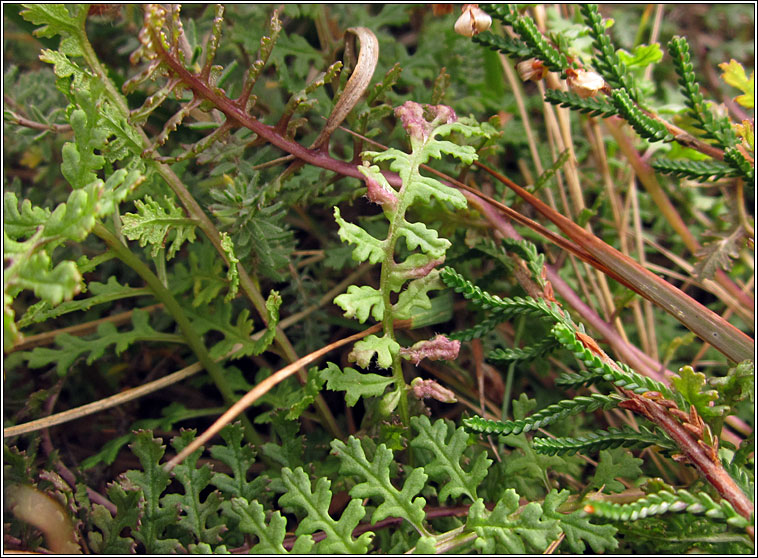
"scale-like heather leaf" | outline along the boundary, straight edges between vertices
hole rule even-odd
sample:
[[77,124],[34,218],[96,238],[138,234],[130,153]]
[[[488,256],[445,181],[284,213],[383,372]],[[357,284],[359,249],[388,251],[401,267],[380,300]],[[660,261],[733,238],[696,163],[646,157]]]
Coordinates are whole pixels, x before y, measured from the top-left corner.
[[328,381],[326,387],[331,390],[345,392],[345,400],[348,406],[354,406],[360,398],[365,397],[379,396],[383,395],[388,385],[394,382],[393,378],[371,373],[362,373],[350,367],[346,367],[341,370],[336,364],[329,362],[326,368],[319,373]]
[[92,520],[94,524],[101,532],[93,531],[88,532],[88,540],[91,551],[96,554],[106,555],[119,554],[133,554],[135,543],[133,538],[120,536],[125,529],[134,530],[137,526],[140,515],[139,501],[141,497],[139,490],[125,490],[119,483],[113,483],[108,487],[107,494],[109,501],[116,506],[116,513],[115,517],[102,505],[94,504],[92,508]]
[[142,519],[136,529],[132,531],[134,538],[143,544],[148,554],[167,554],[178,551],[179,543],[178,539],[169,539],[163,538],[167,527],[176,523],[179,517],[179,511],[175,505],[164,506],[161,502],[161,495],[171,482],[171,475],[159,463],[165,451],[165,447],[159,439],[154,439],[149,431],[141,430],[136,433],[134,441],[130,446],[133,452],[138,458],[142,467],[142,471],[130,470],[125,473],[126,479],[141,490],[144,500],[142,504]]
[[312,491],[310,479],[300,467],[293,471],[286,467],[282,469],[282,481],[287,492],[278,499],[281,506],[295,506],[305,511],[307,515],[299,524],[296,531],[297,535],[311,534],[317,531],[324,531],[327,537],[315,546],[316,552],[324,554],[366,554],[373,537],[373,532],[366,532],[356,539],[352,538],[352,532],[365,514],[365,509],[359,499],[353,499],[343,511],[338,522],[331,518],[329,511],[332,495],[330,488],[331,482],[323,477],[317,479],[315,491]]
[[532,502],[520,509],[519,504],[519,496],[514,489],[507,489],[491,512],[487,510],[481,497],[470,507],[465,529],[475,532],[478,536],[474,543],[477,549],[486,554],[524,554],[528,552],[543,552],[551,541],[557,538],[561,532],[558,521],[543,514],[542,506],[536,502]]
[[591,432],[575,438],[569,437],[550,438],[546,437],[535,437],[532,441],[535,451],[542,454],[555,455],[573,454],[579,451],[587,453],[593,453],[607,448],[625,447],[631,449],[642,449],[656,445],[668,451],[676,451],[677,447],[673,440],[659,430],[651,430],[643,426],[639,426],[639,432],[627,426],[620,428],[610,428],[606,431],[600,430]]
[[[208,544],[217,544],[221,539],[220,535],[227,529],[220,521],[220,509],[221,497],[218,491],[209,492],[203,501],[200,496],[210,484],[213,473],[210,467],[206,464],[199,467],[197,463],[202,451],[202,447],[185,458],[184,461],[174,467],[173,472],[175,477],[182,485],[184,489],[184,494],[167,494],[161,499],[165,507],[177,506],[181,512],[177,525],[183,528],[198,542],[204,542]],[[177,452],[185,448],[195,437],[195,430],[185,430],[172,439],[172,445]]]
[[623,399],[617,395],[608,395],[595,393],[588,396],[578,396],[570,400],[562,400],[539,411],[528,417],[511,421],[495,421],[476,416],[464,419],[463,422],[466,428],[473,431],[483,433],[495,433],[503,435],[518,434],[535,430],[573,415],[585,412],[592,412],[599,409],[606,410],[616,407]]
[[91,339],[87,339],[64,333],[59,334],[56,338],[56,344],[60,349],[52,349],[45,347],[37,347],[28,354],[29,367],[38,368],[55,363],[59,374],[64,376],[76,359],[88,353],[86,364],[91,364],[101,358],[110,345],[115,345],[116,355],[120,354],[136,341],[182,341],[179,337],[160,333],[149,325],[149,313],[139,309],[135,309],[132,315],[132,321],[133,329],[129,331],[119,332],[113,323],[107,322],[100,324],[97,329],[97,336]]
[[350,244],[354,244],[353,257],[355,261],[360,262],[368,260],[371,263],[377,263],[383,260],[385,256],[384,242],[377,239],[360,227],[348,222],[341,218],[339,209],[336,205],[334,208],[334,216],[336,221],[339,225],[339,229],[338,233],[341,240]]
[[425,253],[432,258],[441,258],[452,244],[447,239],[439,237],[437,231],[429,228],[421,222],[410,223],[404,220],[398,227],[397,234],[404,237],[409,250],[414,250],[419,248]]
[[[245,533],[256,536],[259,541],[250,549],[249,554],[287,554],[288,552],[283,545],[286,534],[286,525],[287,521],[277,509],[271,516],[267,523],[263,506],[257,501],[248,502],[245,498],[232,498],[228,513],[239,520],[239,530]],[[302,535],[297,538],[292,550],[292,554],[303,554],[310,553],[314,543],[312,535]]]
[[616,478],[636,479],[641,473],[640,465],[644,462],[642,459],[633,457],[629,451],[623,448],[616,448],[600,451],[598,463],[595,473],[589,484],[589,488],[603,488],[609,492],[622,492],[626,487]]
[[377,357],[376,365],[382,368],[391,368],[393,356],[399,352],[401,346],[394,340],[386,335],[379,337],[374,335],[370,335],[356,343],[348,356],[348,360],[357,364],[364,369],[368,367],[375,353]]
[[600,116],[604,118],[612,116],[618,113],[617,109],[610,103],[600,96],[583,98],[577,94],[570,91],[565,91],[548,89],[545,93],[545,100],[549,103],[581,112],[587,114],[592,117]]
[[194,242],[196,223],[191,219],[185,218],[182,209],[176,206],[170,198],[164,197],[168,210],[165,209],[156,201],[146,194],[144,201],[134,200],[138,213],[126,213],[121,217],[123,234],[130,240],[139,240],[140,246],[152,245],[151,256],[156,257],[161,249],[167,244],[169,233],[173,231],[175,233],[165,259],[172,259],[185,241]]
[[461,461],[464,457],[464,452],[469,446],[469,436],[463,427],[453,429],[453,425],[442,419],[438,420],[432,425],[427,417],[422,415],[411,419],[411,425],[419,433],[411,442],[411,446],[429,450],[434,456],[432,461],[424,465],[424,470],[430,477],[441,485],[438,496],[440,503],[444,504],[448,497],[456,498],[463,494],[467,495],[474,502],[477,497],[477,488],[487,474],[488,467],[493,463],[487,456],[485,452],[479,452],[467,473],[461,466]]
[[558,507],[567,501],[570,494],[568,490],[562,490],[558,492],[554,489],[544,498],[543,509],[545,517],[557,520],[565,536],[565,540],[573,553],[583,554],[586,548],[585,542],[589,544],[595,553],[603,553],[617,549],[619,544],[616,536],[617,530],[612,524],[598,525],[591,523],[582,511],[578,511],[568,514],[564,514],[557,511]]
[[384,313],[384,301],[381,292],[367,285],[361,286],[352,285],[348,287],[347,292],[335,297],[334,302],[336,304],[345,311],[344,316],[348,318],[356,318],[360,323],[364,323],[370,315],[377,321],[381,321]]
[[371,518],[372,524],[388,517],[401,517],[407,520],[422,534],[426,533],[423,523],[425,516],[424,507],[426,503],[425,499],[419,496],[415,497],[424,487],[427,477],[422,468],[413,468],[406,478],[401,490],[396,490],[389,477],[393,454],[383,443],[378,446],[372,463],[368,460],[360,441],[351,435],[346,444],[340,440],[331,441],[332,453],[336,454],[341,462],[340,473],[347,475],[354,475],[363,480],[350,490],[350,495],[356,498],[369,498],[378,505]]
[[616,521],[635,521],[642,518],[672,512],[685,512],[693,514],[704,514],[711,519],[721,519],[738,528],[744,528],[751,524],[750,520],[739,514],[727,500],[716,502],[705,492],[701,492],[694,494],[684,490],[671,491],[662,490],[647,495],[634,502],[621,504],[601,499],[590,499],[584,507],[585,512],[598,517],[612,519]]

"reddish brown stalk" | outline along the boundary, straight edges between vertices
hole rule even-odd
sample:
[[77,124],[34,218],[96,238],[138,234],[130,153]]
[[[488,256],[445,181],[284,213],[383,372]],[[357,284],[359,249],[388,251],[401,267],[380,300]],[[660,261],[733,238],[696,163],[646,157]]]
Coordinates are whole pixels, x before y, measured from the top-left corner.
[[720,463],[715,449],[693,436],[680,421],[675,419],[668,409],[658,401],[629,392],[624,393],[631,398],[619,405],[642,415],[665,431],[675,442],[688,462],[695,466],[699,472],[719,493],[726,500],[730,503],[739,514],[751,520],[754,509],[753,504],[740,488],[736,484]]

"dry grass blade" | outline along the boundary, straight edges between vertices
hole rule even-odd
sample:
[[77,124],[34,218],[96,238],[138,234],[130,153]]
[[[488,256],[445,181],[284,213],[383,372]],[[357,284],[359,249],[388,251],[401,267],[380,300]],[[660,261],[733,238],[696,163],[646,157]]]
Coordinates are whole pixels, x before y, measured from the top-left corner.
[[279,383],[299,370],[331,351],[342,346],[362,338],[381,329],[383,324],[379,323],[361,332],[337,341],[307,355],[281,369],[258,384],[233,405],[205,431],[174,457],[164,464],[166,469],[170,470],[203,445],[259,398]]
[[502,182],[533,207],[557,226],[579,246],[591,254],[592,260],[597,260],[606,268],[612,271],[615,276],[624,278],[623,283],[642,296],[652,301],[733,361],[738,362],[754,358],[754,341],[749,337],[721,317],[664,280],[646,269],[630,258],[586,231],[562,215],[554,211],[540,200],[506,177],[482,164],[475,162],[475,164]]

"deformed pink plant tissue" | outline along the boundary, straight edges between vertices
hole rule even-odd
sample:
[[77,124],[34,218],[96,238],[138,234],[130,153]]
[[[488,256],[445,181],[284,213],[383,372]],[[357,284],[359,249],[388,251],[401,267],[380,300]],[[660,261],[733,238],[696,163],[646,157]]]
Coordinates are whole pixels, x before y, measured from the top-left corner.
[[400,355],[418,365],[423,358],[427,358],[431,360],[453,360],[457,358],[460,347],[460,341],[456,340],[451,340],[440,334],[430,340],[421,341],[408,348],[400,348]]
[[454,392],[442,386],[434,380],[428,379],[415,378],[411,383],[411,386],[413,395],[419,399],[430,398],[446,403],[453,403],[457,402]]
[[[449,124],[457,121],[457,116],[451,107],[444,105],[424,105],[411,101],[406,101],[402,106],[395,108],[395,114],[401,121],[404,128],[412,140],[423,143],[427,141],[431,133],[434,129],[442,124]],[[425,111],[433,118],[429,122],[425,117]]]
[[390,209],[396,208],[398,203],[398,199],[395,192],[382,186],[379,182],[364,174],[364,180],[367,187],[367,196],[370,201],[383,206],[386,205]]

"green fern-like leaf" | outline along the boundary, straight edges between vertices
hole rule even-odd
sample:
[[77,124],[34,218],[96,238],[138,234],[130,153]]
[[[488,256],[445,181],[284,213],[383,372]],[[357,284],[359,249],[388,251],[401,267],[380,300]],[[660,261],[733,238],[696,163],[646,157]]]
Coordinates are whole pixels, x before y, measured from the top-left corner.
[[230,475],[223,472],[214,472],[210,481],[215,486],[227,497],[233,495],[238,496],[248,501],[252,501],[262,491],[266,478],[259,475],[252,481],[247,481],[247,475],[255,461],[255,450],[249,445],[244,442],[244,430],[238,421],[221,430],[220,434],[225,444],[211,446],[209,451],[213,458],[221,462],[229,468]]
[[[206,464],[198,467],[198,460],[202,452],[202,448],[195,451],[173,469],[174,476],[181,484],[184,490],[184,494],[167,494],[162,499],[164,507],[175,506],[180,510],[180,515],[176,524],[185,531],[199,543],[216,544],[220,541],[222,533],[227,529],[221,521],[220,514],[221,497],[219,491],[213,491],[205,495],[204,491],[209,486],[213,474],[211,468]],[[172,445],[177,452],[185,448],[195,437],[195,430],[186,430],[172,440]]]
[[637,101],[638,97],[633,77],[627,70],[625,66],[618,56],[605,30],[597,5],[591,4],[580,4],[580,10],[589,28],[594,47],[599,52],[593,61],[597,70],[612,88],[624,90],[632,101]]
[[401,490],[395,488],[389,477],[393,454],[383,443],[377,447],[373,461],[369,461],[359,440],[350,435],[346,444],[340,440],[331,441],[332,452],[336,453],[341,462],[340,473],[354,475],[363,480],[349,491],[353,498],[369,498],[378,505],[371,518],[372,524],[388,517],[402,517],[414,526],[419,533],[428,534],[423,524],[426,515],[424,509],[426,502],[424,498],[416,495],[422,490],[428,477],[422,468],[412,469],[406,478]]
[[652,142],[663,141],[671,141],[675,138],[666,128],[662,123],[655,120],[645,114],[636,106],[627,92],[623,89],[614,89],[611,93],[613,104],[619,115],[627,121],[640,136]]
[[135,205],[139,213],[127,213],[122,216],[122,232],[129,240],[139,240],[141,246],[152,245],[151,256],[156,257],[158,253],[166,244],[171,230],[175,233],[167,253],[167,259],[173,258],[185,241],[194,242],[196,223],[191,219],[185,218],[182,210],[174,204],[169,198],[165,198],[165,204],[169,206],[167,210],[149,196],[145,196],[144,201],[136,200]]
[[299,524],[296,531],[297,535],[311,534],[317,531],[324,531],[327,537],[316,545],[316,551],[325,554],[362,554],[366,553],[373,537],[373,532],[367,532],[354,539],[351,534],[366,512],[359,499],[353,499],[343,511],[338,521],[333,520],[328,512],[332,497],[329,480],[322,477],[316,481],[315,492],[311,488],[311,480],[300,467],[293,471],[286,467],[282,471],[282,480],[287,491],[279,500],[281,506],[295,506],[305,511],[307,515]]
[[78,358],[87,355],[87,363],[91,364],[104,355],[109,346],[114,345],[116,354],[120,354],[136,341],[155,341],[179,343],[185,342],[182,337],[172,334],[161,333],[152,328],[149,323],[149,313],[139,309],[135,309],[132,315],[133,330],[119,332],[114,324],[107,322],[98,325],[96,337],[88,339],[64,333],[59,334],[56,338],[57,349],[38,347],[27,353],[29,366],[36,368],[47,366],[54,363],[59,374],[64,375]]
[[466,529],[474,532],[478,536],[474,543],[475,547],[484,554],[524,554],[528,552],[543,552],[549,543],[556,539],[561,533],[558,521],[545,515],[542,506],[536,502],[531,502],[520,509],[519,495],[514,489],[508,489],[498,501],[491,512],[486,509],[482,499],[477,499],[471,507],[466,522]]
[[599,116],[605,118],[618,114],[618,110],[603,97],[599,96],[584,98],[570,91],[564,91],[552,89],[545,90],[545,100],[552,104],[578,111],[587,114],[592,117]]
[[501,435],[518,434],[537,429],[563,419],[568,416],[586,412],[591,412],[599,409],[606,410],[616,407],[622,398],[615,395],[593,394],[589,396],[578,396],[571,400],[564,400],[549,406],[523,419],[503,422],[484,419],[480,417],[471,417],[463,420],[464,426],[471,431],[486,434],[497,434]]
[[154,439],[151,432],[142,430],[136,433],[134,442],[130,446],[134,454],[139,458],[142,470],[138,471],[134,470],[127,471],[125,475],[129,482],[140,489],[144,499],[142,520],[138,525],[137,529],[132,531],[134,538],[143,544],[148,553],[159,554],[166,554],[178,551],[179,541],[174,538],[164,538],[167,527],[175,525],[179,517],[179,509],[174,505],[167,505],[161,500],[161,496],[171,481],[170,474],[158,463],[164,454],[165,448],[159,439]]
[[739,176],[740,172],[732,167],[717,161],[704,161],[674,160],[659,158],[652,161],[651,166],[660,173],[682,178],[705,181],[717,180],[728,177]]
[[554,489],[545,497],[543,508],[545,517],[557,520],[561,529],[572,552],[579,554],[584,554],[586,547],[585,542],[589,544],[593,551],[597,553],[603,553],[618,548],[619,543],[616,537],[617,529],[612,525],[600,525],[591,523],[588,517],[581,510],[566,514],[560,512],[556,509],[567,501],[570,495],[568,490],[563,490],[559,492]]
[[448,497],[456,498],[462,494],[467,495],[472,501],[476,500],[477,488],[485,477],[492,460],[488,459],[485,452],[480,452],[472,463],[470,471],[466,471],[460,466],[464,451],[468,448],[468,435],[463,428],[455,429],[445,421],[441,419],[432,424],[426,416],[420,416],[411,418],[411,425],[419,433],[410,443],[411,447],[423,448],[431,452],[434,457],[432,461],[424,465],[424,472],[441,485],[438,496],[440,503],[444,504]]
[[[239,521],[239,531],[257,537],[258,541],[250,550],[250,554],[287,554],[288,552],[283,545],[286,534],[286,525],[287,521],[278,510],[271,514],[267,522],[263,505],[256,501],[249,502],[243,498],[232,498],[230,504],[228,513]],[[305,534],[297,537],[296,541],[292,549],[292,553],[297,555],[310,553],[314,544],[311,534]]]
[[592,432],[575,438],[567,437],[560,438],[536,437],[532,440],[534,449],[539,453],[550,455],[572,455],[578,452],[587,453],[594,453],[606,449],[621,447],[632,449],[643,449],[650,446],[656,446],[673,451],[677,450],[675,443],[667,436],[659,430],[654,431],[640,425],[639,432],[624,425],[620,428],[611,428],[606,431],[601,430]]
[[679,490],[672,492],[663,490],[641,498],[635,502],[623,504],[618,504],[603,500],[589,500],[584,510],[593,515],[618,521],[632,521],[642,518],[669,512],[684,512],[694,514],[704,514],[713,519],[721,519],[738,528],[743,528],[751,524],[750,520],[737,513],[728,501],[715,502],[704,492],[693,494],[685,490]]
[[88,532],[88,540],[91,552],[104,555],[119,554],[129,554],[134,553],[135,542],[131,536],[122,537],[121,534],[136,528],[141,515],[139,504],[141,493],[137,490],[125,490],[119,483],[112,483],[108,488],[107,494],[109,501],[116,506],[116,513],[114,517],[105,507],[98,504],[93,505],[92,512],[92,522],[101,532],[92,531]]

